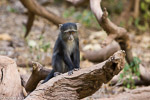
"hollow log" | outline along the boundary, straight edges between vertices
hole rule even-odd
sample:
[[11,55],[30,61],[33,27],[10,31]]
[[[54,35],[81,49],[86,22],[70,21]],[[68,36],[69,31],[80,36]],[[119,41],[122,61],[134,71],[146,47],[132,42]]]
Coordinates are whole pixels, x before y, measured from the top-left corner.
[[110,81],[114,75],[118,74],[122,69],[124,67],[125,61],[124,59],[125,55],[124,51],[121,50],[117,52],[112,56],[108,59],[102,63],[92,66],[88,68],[82,69],[78,71],[74,71],[74,73],[70,76],[68,76],[68,73],[63,74],[55,77],[51,79],[47,82],[43,84],[42,84],[38,87],[25,98],[25,100],[78,100],[93,94],[94,93],[100,88],[103,83],[106,83]]
[[23,89],[21,85],[21,81],[19,73],[17,69],[17,67],[16,62],[12,59],[5,56],[0,56],[0,100],[6,100],[10,99],[17,100],[22,100],[23,98]]

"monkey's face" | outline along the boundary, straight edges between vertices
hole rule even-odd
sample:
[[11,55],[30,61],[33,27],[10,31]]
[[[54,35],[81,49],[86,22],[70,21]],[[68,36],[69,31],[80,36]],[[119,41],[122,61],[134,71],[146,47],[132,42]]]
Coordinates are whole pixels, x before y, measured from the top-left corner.
[[62,39],[66,41],[74,41],[75,38],[78,38],[77,30],[77,26],[76,23],[64,23],[66,24],[61,24],[60,28]]

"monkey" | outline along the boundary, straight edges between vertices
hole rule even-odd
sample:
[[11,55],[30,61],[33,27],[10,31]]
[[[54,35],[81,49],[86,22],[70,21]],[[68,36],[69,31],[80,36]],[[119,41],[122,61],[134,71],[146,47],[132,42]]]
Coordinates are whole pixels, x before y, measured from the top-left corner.
[[68,73],[68,75],[72,75],[73,74],[73,70],[75,70],[75,71],[80,69],[80,55],[79,46],[78,29],[78,23],[63,23],[65,24],[60,24],[59,26],[60,32],[54,46],[52,60],[52,70],[46,78],[42,83],[42,84],[46,82],[53,77],[60,74],[61,73],[69,72]]

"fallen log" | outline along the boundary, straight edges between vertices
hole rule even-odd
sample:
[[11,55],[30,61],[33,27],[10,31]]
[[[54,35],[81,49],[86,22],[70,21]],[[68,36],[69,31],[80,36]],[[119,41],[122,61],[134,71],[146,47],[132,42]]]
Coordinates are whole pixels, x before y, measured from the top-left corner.
[[120,48],[120,47],[118,43],[114,41],[114,42],[111,43],[105,47],[100,49],[101,50],[94,51],[96,50],[90,51],[92,50],[87,50],[83,52],[83,56],[84,58],[90,60],[88,61],[97,62],[102,62],[109,58],[112,54],[121,49]]
[[68,73],[63,74],[53,78],[47,82],[43,84],[42,84],[38,87],[25,98],[25,100],[78,100],[93,94],[94,93],[100,88],[103,83],[106,83],[110,81],[114,75],[118,74],[123,68],[125,63],[124,56],[125,58],[125,54],[124,51],[121,50],[117,52],[107,60],[102,63],[92,66],[88,68],[82,69],[78,71],[74,71],[74,74],[70,76],[68,76]]

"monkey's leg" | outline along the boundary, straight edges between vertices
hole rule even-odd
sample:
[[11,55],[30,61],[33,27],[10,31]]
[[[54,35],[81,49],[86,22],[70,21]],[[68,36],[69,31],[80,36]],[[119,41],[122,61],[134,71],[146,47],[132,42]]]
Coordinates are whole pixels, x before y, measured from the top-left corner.
[[42,84],[46,82],[53,77],[54,77],[54,73],[55,71],[53,69],[50,73],[42,83]]

